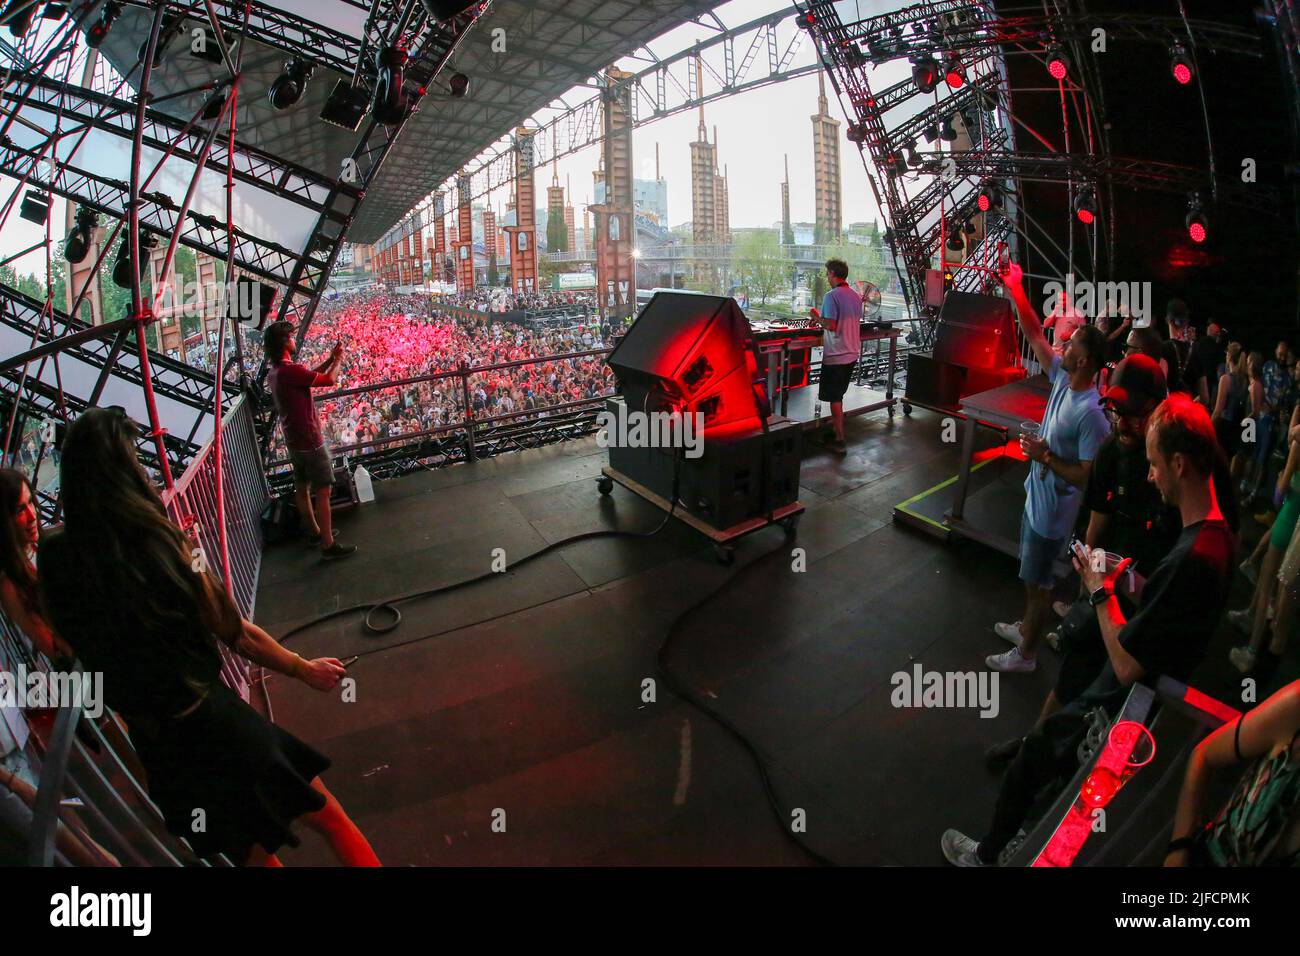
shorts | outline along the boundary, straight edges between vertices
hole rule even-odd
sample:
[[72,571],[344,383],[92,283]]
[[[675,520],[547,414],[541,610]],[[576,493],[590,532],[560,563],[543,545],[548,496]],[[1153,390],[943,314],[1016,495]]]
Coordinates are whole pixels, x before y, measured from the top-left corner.
[[1288,549],[1300,515],[1300,494],[1288,487],[1281,508],[1274,522],[1270,535],[1269,546],[1280,551],[1284,551]]
[[842,401],[852,378],[855,363],[851,361],[840,364],[823,364],[821,369],[818,396],[819,401],[836,403]]
[[1265,464],[1272,449],[1272,443],[1275,421],[1275,416],[1271,414],[1259,416],[1255,434],[1255,442],[1252,452],[1253,460]]
[[332,460],[328,444],[324,443],[316,449],[305,451],[288,449],[296,484],[300,486],[307,486],[314,490],[326,487],[332,487],[334,480]]
[[1019,578],[1027,584],[1044,589],[1053,588],[1055,581],[1055,563],[1065,544],[1065,538],[1053,539],[1045,538],[1033,531],[1029,524],[1027,514],[1022,514],[1019,545],[1020,568]]

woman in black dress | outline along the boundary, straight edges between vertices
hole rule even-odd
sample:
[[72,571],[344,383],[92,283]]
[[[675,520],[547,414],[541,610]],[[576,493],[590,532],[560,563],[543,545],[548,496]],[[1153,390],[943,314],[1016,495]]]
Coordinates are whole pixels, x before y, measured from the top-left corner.
[[274,854],[283,845],[299,845],[290,825],[298,819],[325,836],[342,862],[352,865],[380,865],[371,847],[319,779],[329,760],[264,718],[221,682],[217,640],[258,664],[327,692],[346,673],[337,659],[303,660],[242,616],[213,576],[196,568],[189,540],[168,518],[160,496],[137,459],[133,440],[140,428],[119,409],[89,409],[68,428],[60,464],[66,526],[44,537],[38,557],[38,578],[42,601],[54,630],[74,650],[86,670],[103,673],[106,703],[124,716],[148,777],[148,791],[163,813],[170,831],[185,838],[201,857],[224,853],[236,861],[279,866]]

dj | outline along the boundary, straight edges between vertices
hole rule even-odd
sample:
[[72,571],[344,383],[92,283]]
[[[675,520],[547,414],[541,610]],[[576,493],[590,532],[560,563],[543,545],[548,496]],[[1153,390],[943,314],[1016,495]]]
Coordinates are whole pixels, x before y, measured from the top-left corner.
[[841,455],[847,452],[844,428],[843,400],[861,351],[860,328],[863,311],[862,298],[847,284],[848,266],[843,260],[833,259],[826,262],[826,276],[832,288],[824,297],[821,310],[810,308],[810,317],[825,329],[822,363],[818,400],[830,403],[834,437],[827,445],[830,449]]

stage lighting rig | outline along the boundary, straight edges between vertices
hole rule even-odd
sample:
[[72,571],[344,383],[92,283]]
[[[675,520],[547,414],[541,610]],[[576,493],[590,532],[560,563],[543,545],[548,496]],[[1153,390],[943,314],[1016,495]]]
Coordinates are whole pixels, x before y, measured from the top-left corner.
[[[160,31],[159,37],[155,47],[155,52],[152,67],[156,69],[162,64],[167,48],[172,40],[181,34],[184,29],[184,21],[179,18],[167,17]],[[137,63],[144,63],[148,47],[147,37],[139,46],[137,54]]]
[[1194,68],[1186,46],[1183,42],[1176,39],[1170,48],[1171,70],[1174,79],[1181,85],[1189,85],[1194,77]]
[[8,29],[15,38],[22,38],[29,32],[35,17],[39,0],[12,0],[6,6],[0,16],[8,20]]
[[268,91],[268,99],[273,108],[280,111],[286,110],[297,104],[304,95],[308,81],[314,73],[314,64],[299,58],[285,62],[283,71],[271,84]]
[[849,124],[846,129],[846,135],[849,141],[859,145],[867,139],[867,129],[864,123],[859,122]]
[[86,35],[87,46],[97,50],[103,43],[111,30],[114,23],[121,14],[121,6],[114,0],[108,0],[102,9],[98,20],[91,26]]
[[945,81],[950,89],[955,90],[959,89],[965,84],[965,70],[957,56],[953,55],[948,62],[945,73]]
[[1074,206],[1075,215],[1079,222],[1085,225],[1092,225],[1096,220],[1098,209],[1095,190],[1090,187],[1083,190],[1076,199]]
[[44,226],[49,218],[50,198],[49,193],[39,188],[30,188],[25,195],[20,206],[20,217],[38,226]]
[[396,125],[403,120],[409,105],[403,86],[408,56],[406,50],[399,46],[394,45],[380,49],[376,54],[377,77],[372,104],[372,112],[377,121],[386,125]]
[[939,66],[936,60],[928,55],[923,55],[913,60],[912,71],[913,81],[919,92],[926,94],[933,93],[939,81]]
[[[112,274],[112,281],[120,288],[127,289],[131,288],[131,257],[129,237],[124,231],[119,245]],[[156,235],[140,230],[139,235],[140,262],[138,266],[138,278],[143,282],[148,264],[148,254],[160,244]]]
[[442,21],[448,20],[463,13],[476,5],[480,0],[472,0],[468,3],[463,0],[422,0],[423,4],[428,15],[431,19]]
[[[204,26],[202,30],[202,42],[191,42],[190,51],[192,55],[199,59],[218,65],[223,63],[222,49],[216,34],[210,27]],[[231,41],[231,37],[227,35],[223,38],[228,46]]]
[[977,198],[977,206],[980,211],[985,212],[1001,208],[1002,202],[1001,190],[997,184],[992,181],[986,181],[981,186]]
[[939,138],[945,142],[954,142],[957,138],[957,133],[953,124],[954,114],[950,114],[944,117],[939,133]]
[[1046,49],[1046,63],[1049,74],[1054,80],[1063,81],[1069,76],[1071,68],[1071,60],[1059,43],[1050,43]]
[[1208,231],[1209,223],[1203,207],[1203,203],[1199,193],[1192,192],[1188,200],[1188,211],[1185,219],[1185,223],[1189,237],[1194,243],[1201,244],[1208,238]]
[[74,264],[83,262],[89,253],[93,237],[93,231],[99,221],[99,215],[94,209],[83,206],[77,210],[73,229],[69,234],[65,243],[63,254],[66,261]]
[[464,73],[457,72],[452,74],[449,79],[448,84],[450,95],[454,98],[463,98],[468,94],[470,83],[470,78]]
[[964,242],[961,230],[956,222],[952,222],[948,224],[948,233],[945,245],[949,251],[959,252],[964,249]]
[[226,90],[223,88],[219,88],[212,93],[205,104],[200,118],[206,121],[213,121],[219,117],[226,101]]
[[347,80],[339,80],[327,99],[319,117],[323,121],[350,131],[356,131],[369,106],[369,94],[364,87],[350,85]]

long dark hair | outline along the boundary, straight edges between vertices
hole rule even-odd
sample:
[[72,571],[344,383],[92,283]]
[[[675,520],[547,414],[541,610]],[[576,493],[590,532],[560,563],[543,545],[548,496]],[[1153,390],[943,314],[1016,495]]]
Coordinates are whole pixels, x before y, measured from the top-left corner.
[[30,611],[37,611],[38,601],[35,571],[27,557],[28,544],[15,519],[25,486],[34,503],[36,494],[31,482],[21,471],[3,467],[0,471],[0,507],[3,511],[3,516],[0,520],[0,575],[11,581],[23,602]]
[[[127,640],[154,638],[186,657],[209,653],[215,636],[234,644],[243,626],[238,612],[207,574],[194,571],[190,540],[169,520],[161,496],[139,462],[134,443],[140,428],[120,410],[92,408],[81,414],[68,429],[62,448],[61,479],[67,540],[62,544],[72,549],[93,607],[113,617],[102,625]],[[77,596],[44,593],[45,602],[59,631],[59,604]],[[207,648],[197,647],[191,638],[198,635]],[[74,634],[64,635],[74,643]]]

